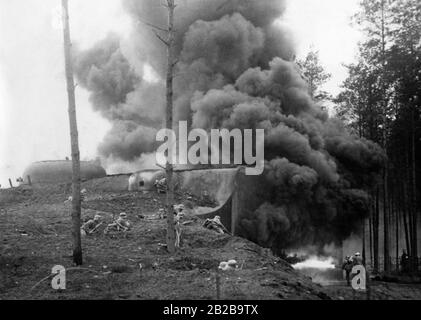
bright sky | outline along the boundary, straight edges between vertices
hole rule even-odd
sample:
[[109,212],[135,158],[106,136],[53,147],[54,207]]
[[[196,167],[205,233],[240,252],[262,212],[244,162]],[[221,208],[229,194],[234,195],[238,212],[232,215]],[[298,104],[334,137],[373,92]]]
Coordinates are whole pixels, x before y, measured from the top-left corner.
[[[14,181],[21,175],[25,167],[31,162],[52,159],[63,159],[70,154],[70,144],[64,71],[62,33],[57,23],[60,0],[0,0],[0,185],[7,188],[9,176]],[[321,60],[328,72],[334,76],[326,88],[332,93],[337,93],[339,84],[345,79],[346,73],[341,63],[350,63],[355,55],[356,45],[360,35],[349,26],[349,18],[357,8],[358,0],[288,0],[289,4],[285,22],[294,31],[299,57],[305,56],[311,46],[320,51]],[[130,29],[130,19],[121,7],[121,0],[70,0],[70,7],[72,34],[73,41],[86,48],[92,43],[102,38],[111,31],[126,35]],[[82,159],[93,159],[96,155],[96,148],[109,127],[108,123],[92,112],[88,100],[88,94],[79,88],[77,92],[77,105],[81,155]]]
[[333,94],[339,93],[339,85],[346,79],[347,75],[346,69],[343,67],[343,63],[349,63],[353,61],[357,52],[357,44],[361,39],[361,34],[354,28],[350,25],[351,17],[358,9],[359,0],[287,0],[288,4],[285,22],[294,33],[297,44],[298,57],[304,57],[311,47],[319,51],[321,62],[327,71],[332,74],[332,79],[326,86],[326,90]]

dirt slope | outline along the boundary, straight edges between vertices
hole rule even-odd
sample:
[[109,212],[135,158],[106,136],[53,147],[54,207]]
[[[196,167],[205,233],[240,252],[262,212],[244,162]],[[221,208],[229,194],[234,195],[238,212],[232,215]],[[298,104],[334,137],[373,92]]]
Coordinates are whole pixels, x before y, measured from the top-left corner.
[[[89,190],[87,201],[83,203],[83,214],[84,220],[98,213],[108,221],[121,212],[127,212],[135,227],[128,233],[112,237],[101,234],[84,239],[85,269],[69,271],[67,277],[67,290],[59,293],[51,289],[49,279],[33,288],[38,281],[48,276],[54,264],[72,268],[69,205],[65,203],[68,187],[58,186],[35,191],[18,189],[8,192],[7,199],[2,190],[0,217],[0,298],[5,299],[25,298],[36,299],[211,299],[216,298],[215,271],[221,261],[236,259],[242,266],[243,270],[221,273],[221,299],[317,299],[324,297],[319,286],[312,284],[310,280],[298,274],[290,266],[267,251],[244,239],[216,234],[201,227],[201,220],[189,215],[184,220],[192,222],[183,227],[182,248],[176,255],[170,256],[161,245],[165,238],[165,221],[153,217],[164,204],[164,196],[156,194],[103,192],[99,194]],[[183,202],[182,195],[178,199]]]
[[[235,258],[240,264],[241,270],[221,273],[221,299],[303,299],[352,298],[344,288],[327,289],[315,284],[308,278],[293,270],[291,266],[268,251],[244,239],[214,233],[203,228],[199,218],[189,215],[183,220],[191,222],[183,227],[182,248],[176,255],[170,256],[162,245],[165,240],[165,221],[157,219],[156,214],[164,206],[165,196],[154,193],[98,192],[88,189],[88,196],[83,205],[83,218],[87,219],[100,213],[107,222],[124,210],[135,226],[129,233],[107,236],[102,233],[83,239],[85,263],[82,269],[72,269],[70,227],[70,206],[63,202],[68,198],[69,186],[62,185],[35,190],[21,188],[10,191],[0,191],[0,299],[216,299],[216,269],[220,262]],[[67,289],[59,293],[51,288],[49,279],[37,284],[42,279],[48,276],[55,265],[62,265],[70,269],[67,273]],[[187,201],[187,194],[178,194],[178,203],[184,203],[189,207],[194,206],[195,199]]]

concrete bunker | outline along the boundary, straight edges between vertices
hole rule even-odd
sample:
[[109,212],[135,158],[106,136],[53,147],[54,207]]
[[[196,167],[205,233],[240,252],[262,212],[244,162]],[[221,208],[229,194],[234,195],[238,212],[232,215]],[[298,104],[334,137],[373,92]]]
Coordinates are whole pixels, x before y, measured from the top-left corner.
[[[22,184],[44,185],[62,183],[70,183],[72,180],[72,160],[59,160],[57,161],[45,161],[32,163],[29,167],[27,167],[23,174],[23,179]],[[82,181],[106,177],[106,173],[105,169],[95,162],[81,161],[80,164],[80,172]]]
[[165,178],[165,171],[161,170],[144,170],[132,174],[129,178],[128,185],[128,191],[153,191],[155,182],[160,179]]

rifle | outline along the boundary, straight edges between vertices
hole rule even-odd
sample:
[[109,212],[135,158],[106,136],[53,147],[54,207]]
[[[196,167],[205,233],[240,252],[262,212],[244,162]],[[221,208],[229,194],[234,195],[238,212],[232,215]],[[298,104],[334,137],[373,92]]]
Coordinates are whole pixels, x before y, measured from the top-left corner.
[[99,224],[93,229],[89,232],[88,233],[88,234],[92,234],[96,232],[99,227],[104,223],[102,222]]

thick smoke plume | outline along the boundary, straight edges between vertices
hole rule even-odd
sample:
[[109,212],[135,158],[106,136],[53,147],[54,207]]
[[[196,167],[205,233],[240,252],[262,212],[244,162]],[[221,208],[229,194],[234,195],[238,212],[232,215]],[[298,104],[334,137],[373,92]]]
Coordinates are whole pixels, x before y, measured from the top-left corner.
[[150,153],[155,151],[157,147],[155,140],[157,130],[161,128],[164,103],[164,88],[162,84],[153,84],[143,81],[142,69],[131,63],[123,52],[119,38],[110,34],[107,38],[97,44],[90,50],[83,52],[78,52],[76,57],[75,70],[79,84],[91,92],[90,98],[93,108],[112,123],[112,129],[108,133],[99,148],[100,153],[106,157],[115,157],[128,161],[134,161],[144,153]]
[[[242,217],[240,224],[242,234],[262,245],[278,250],[313,244],[322,246],[346,239],[358,226],[368,211],[369,189],[384,161],[383,151],[372,142],[351,135],[339,121],[331,118],[310,96],[308,86],[294,60],[294,46],[289,32],[279,22],[285,9],[285,0],[178,0],[176,12],[177,30],[176,49],[178,60],[175,85],[175,120],[187,120],[191,126],[208,130],[218,128],[264,129],[266,162],[264,177],[268,195],[266,201],[258,210]],[[150,25],[166,28],[167,12],[156,0],[125,0],[125,5],[134,22],[134,31],[127,42],[112,35],[89,50],[77,53],[76,70],[79,83],[91,92],[91,101],[95,110],[114,124],[99,148],[101,155],[133,162],[142,155],[156,150],[155,133],[162,125],[164,105],[164,78],[166,63],[166,49],[151,30]],[[143,80],[143,68],[146,64],[151,66],[160,78],[155,84]]]

